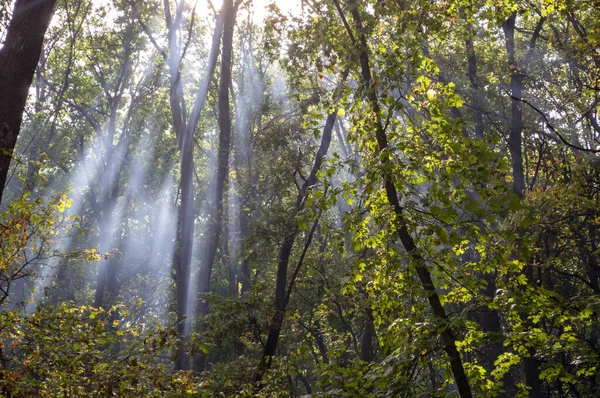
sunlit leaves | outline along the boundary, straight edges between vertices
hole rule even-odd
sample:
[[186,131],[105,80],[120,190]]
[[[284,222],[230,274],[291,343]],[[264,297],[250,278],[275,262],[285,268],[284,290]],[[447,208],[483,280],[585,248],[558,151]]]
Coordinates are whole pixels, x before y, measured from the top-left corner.
[[[168,349],[174,342],[172,331],[162,329],[158,327],[148,328],[143,324],[135,324],[122,308],[113,308],[108,311],[84,306],[79,307],[67,303],[54,307],[45,307],[28,316],[14,313],[0,313],[3,325],[0,336],[3,340],[11,339],[11,347],[4,347],[2,376],[4,390],[16,395],[29,395],[35,393],[54,395],[65,393],[80,395],[106,394],[160,396],[185,392],[192,387],[190,376],[185,374],[175,375],[169,373],[167,364],[155,360],[156,356]],[[126,324],[115,333],[110,332],[106,325],[110,322],[114,326]],[[117,319],[110,320],[113,316],[120,317],[121,321]]]

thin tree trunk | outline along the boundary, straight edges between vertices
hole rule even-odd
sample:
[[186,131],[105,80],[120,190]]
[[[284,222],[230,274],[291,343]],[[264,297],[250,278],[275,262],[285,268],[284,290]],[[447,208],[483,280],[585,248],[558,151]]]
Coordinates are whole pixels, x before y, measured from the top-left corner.
[[[217,169],[216,175],[212,185],[211,200],[211,213],[209,221],[208,237],[199,271],[198,282],[198,291],[199,295],[197,309],[199,317],[196,324],[196,330],[201,333],[202,327],[201,316],[207,315],[209,310],[208,301],[204,295],[210,291],[210,281],[216,253],[219,243],[222,228],[223,208],[225,184],[228,176],[231,141],[232,122],[230,104],[231,69],[233,45],[233,35],[236,11],[232,0],[227,0],[222,4],[225,18],[224,24],[218,99],[219,116],[218,121],[220,131],[218,148]],[[201,352],[195,359],[194,369],[198,372],[204,371],[205,365],[205,357]]]
[[513,179],[513,192],[521,199],[523,198],[525,187],[522,150],[522,133],[523,129],[522,108],[522,86],[523,74],[516,64],[515,33],[515,24],[517,13],[515,10],[503,25],[503,29],[506,40],[506,47],[511,75],[511,80],[510,84],[511,90],[511,125],[508,143],[512,161]]
[[467,28],[469,37],[465,41],[465,45],[467,57],[468,69],[468,76],[472,92],[473,104],[475,107],[473,114],[475,121],[475,135],[476,139],[483,139],[485,127],[482,114],[483,106],[481,99],[481,93],[478,80],[478,74],[477,61],[473,38],[473,27],[470,23]]
[[[266,344],[264,348],[261,363],[255,376],[255,380],[259,389],[263,375],[270,366],[276,352],[285,314],[295,280],[295,273],[288,285],[287,273],[294,242],[299,231],[298,227],[295,223],[284,238],[279,254],[274,302],[275,312],[271,320]],[[303,209],[310,188],[318,182],[317,175],[328,152],[338,111],[336,107],[327,117],[320,143],[311,172],[300,188],[297,196],[296,205],[297,213]],[[317,225],[315,221],[304,248],[304,255],[311,241]],[[340,82],[345,82],[350,70],[346,69],[342,74]],[[303,256],[295,270],[297,272],[302,264]]]
[[[257,374],[255,376],[255,382],[260,383],[264,374],[271,364],[272,360],[276,353],[281,332],[284,318],[293,285],[294,277],[288,287],[288,276],[287,276],[292,249],[299,230],[297,225],[293,225],[286,235],[279,251],[279,258],[277,270],[275,294],[274,301],[275,312],[271,320],[269,327],[269,332]],[[327,154],[330,145],[337,113],[337,109],[327,117],[320,145],[310,175],[303,184],[297,196],[296,203],[296,209],[299,213],[304,207],[305,201],[308,195],[308,190],[318,182],[317,173],[320,169],[324,158]],[[309,244],[316,227],[316,222],[308,238],[307,244]],[[344,74],[342,81],[346,79],[348,73],[347,70]]]
[[297,228],[295,225],[292,230],[285,237],[279,252],[279,258],[277,272],[274,304],[275,312],[270,323],[268,337],[263,352],[261,363],[263,370],[257,375],[256,380],[259,381],[261,380],[265,370],[270,366],[272,358],[276,353],[286,308],[285,295],[286,297],[287,274],[289,265],[289,261],[297,233]]
[[[474,29],[472,25],[468,23],[467,28],[467,36],[464,41],[468,68],[467,74],[470,84],[472,102],[474,106],[472,114],[475,121],[475,140],[482,140],[484,137],[484,131],[485,127],[483,119],[483,113],[484,105],[482,100],[482,95],[479,84],[477,61],[473,37],[474,37]],[[502,332],[499,313],[484,306],[477,308],[481,315],[477,317],[477,321],[484,332],[493,338],[493,341],[485,345],[482,349],[487,370],[491,372],[494,368],[496,361],[504,351],[502,342],[497,340],[497,336]],[[480,277],[486,281],[486,287],[481,293],[490,300],[494,297],[496,290],[496,273],[481,274]],[[514,383],[510,372],[507,372],[503,379],[505,389],[510,390]],[[473,257],[473,252],[469,251],[464,255],[470,257],[469,259],[465,258],[465,262],[470,261],[476,261]],[[473,199],[480,202],[479,195],[475,192],[467,192]],[[461,17],[466,20],[467,17],[463,7],[460,11]],[[496,398],[503,398],[507,396],[506,393],[499,393]],[[461,113],[457,108],[458,118],[462,117]],[[475,183],[480,186],[485,183],[479,181]]]
[[[517,11],[514,11],[502,26],[504,32],[509,66],[511,74],[511,125],[508,143],[511,156],[513,180],[513,190],[520,200],[524,199],[525,189],[525,183],[522,148],[522,136],[524,127],[522,106],[523,92],[523,79],[525,74],[516,62],[516,51],[515,36]],[[529,388],[529,397],[534,398],[542,397],[539,363],[533,359],[535,353],[534,349],[530,349],[528,358],[524,358],[524,367],[526,383]],[[527,57],[531,56],[535,47],[536,42],[546,17],[541,17],[535,29],[530,42]],[[534,284],[533,269],[532,265],[528,262],[524,268],[530,284]],[[529,320],[523,319],[526,324],[530,324]],[[525,319],[527,314],[522,314]]]
[[4,44],[0,50],[0,86],[2,90],[0,97],[0,202],[6,182],[12,156],[20,130],[24,108],[33,76],[41,54],[44,36],[52,15],[56,0],[17,0],[13,11],[13,15],[8,27]]
[[[351,11],[359,38],[358,43],[347,25],[348,32],[351,36],[358,52],[362,75],[362,83],[367,91],[367,97],[375,116],[375,134],[379,150],[383,153],[381,157],[383,165],[383,178],[387,200],[395,212],[397,232],[404,247],[411,257],[419,278],[421,282],[433,313],[439,323],[440,334],[444,342],[444,349],[449,358],[451,367],[459,393],[462,398],[472,397],[471,389],[456,344],[456,338],[450,326],[450,320],[441,302],[434,283],[424,258],[419,254],[414,240],[407,229],[407,224],[403,214],[403,210],[398,198],[398,194],[391,175],[386,170],[386,164],[390,158],[384,153],[388,151],[387,138],[381,118],[381,110],[375,89],[372,85],[372,75],[370,66],[368,46],[357,2],[353,1],[351,5]],[[336,5],[341,16],[345,20],[338,2],[336,0]]]
[[[245,254],[239,265],[238,275],[238,279],[240,286],[240,294],[242,295],[247,292],[250,288],[250,270],[249,263],[247,257]],[[240,211],[240,235],[244,240],[249,234],[249,216],[248,211],[243,208]],[[241,250],[245,253],[244,246],[245,242],[241,242],[240,245]]]
[[365,326],[364,331],[362,336],[361,349],[361,360],[369,363],[373,361],[375,353],[374,346],[374,341],[376,338],[376,331],[374,325],[374,319],[372,311],[370,307],[365,308]]
[[[175,352],[175,369],[189,369],[189,357],[186,347],[187,335],[190,331],[189,306],[188,298],[191,258],[194,230],[195,211],[193,197],[193,181],[194,173],[193,150],[193,136],[208,95],[211,79],[217,64],[218,52],[223,26],[223,11],[217,16],[206,73],[201,82],[189,118],[187,118],[180,72],[183,55],[186,49],[181,47],[177,37],[177,30],[181,28],[181,23],[184,1],[180,2],[176,10],[175,19],[171,13],[169,2],[165,1],[165,16],[168,33],[169,53],[157,47],[160,54],[169,66],[170,82],[170,107],[173,126],[179,143],[181,176],[180,183],[180,201],[178,213],[176,241],[173,254],[172,275],[175,286],[175,309],[177,317],[176,332],[180,339]],[[146,26],[140,22],[147,34],[151,35]],[[136,13],[135,4],[131,4]]]
[[188,307],[188,298],[190,271],[193,241],[195,212],[193,200],[193,177],[194,173],[193,148],[189,141],[186,145],[182,145],[180,159],[181,174],[180,185],[180,203],[178,215],[177,232],[173,258],[173,277],[175,284],[177,324],[176,331],[182,342],[178,347],[175,363],[176,369],[187,369],[189,365],[189,358],[183,346],[183,341],[189,330],[190,321]]

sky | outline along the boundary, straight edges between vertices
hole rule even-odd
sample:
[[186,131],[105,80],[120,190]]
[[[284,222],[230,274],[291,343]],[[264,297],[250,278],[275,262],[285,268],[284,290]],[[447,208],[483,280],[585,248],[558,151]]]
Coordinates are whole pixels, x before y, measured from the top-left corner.
[[[273,3],[278,7],[283,15],[287,15],[290,13],[297,15],[301,13],[303,0],[243,0],[245,3],[252,2],[253,22],[258,25],[262,24],[267,13],[267,7]],[[196,9],[197,15],[204,16],[210,16],[213,12],[210,3],[218,11],[222,5],[222,0],[183,0],[191,6],[197,3]],[[91,0],[96,8],[105,4],[106,0]],[[238,18],[246,18],[245,13],[238,12]],[[109,10],[109,17],[111,13]]]
[[[254,8],[254,17],[253,19],[255,23],[261,23],[264,19],[267,14],[266,8],[269,4],[274,3],[278,6],[283,14],[287,14],[289,12],[300,13],[301,7],[301,0],[253,0]],[[223,0],[212,0],[212,3],[216,9],[220,8]],[[195,0],[186,0],[191,3]],[[206,2],[206,7],[208,7],[208,3]]]

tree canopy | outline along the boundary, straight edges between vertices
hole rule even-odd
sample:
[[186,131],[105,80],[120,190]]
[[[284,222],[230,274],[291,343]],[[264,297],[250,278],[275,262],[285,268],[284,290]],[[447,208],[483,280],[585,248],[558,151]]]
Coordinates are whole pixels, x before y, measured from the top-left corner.
[[3,396],[398,397],[597,397],[600,393],[600,115],[600,6],[589,0],[422,0],[410,1],[306,0],[291,2],[172,0],[18,0],[0,4],[0,314],[0,391]]

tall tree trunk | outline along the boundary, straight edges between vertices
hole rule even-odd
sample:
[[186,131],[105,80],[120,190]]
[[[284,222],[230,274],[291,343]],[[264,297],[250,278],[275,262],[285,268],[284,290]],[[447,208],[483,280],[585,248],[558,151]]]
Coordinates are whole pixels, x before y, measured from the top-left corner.
[[[248,204],[251,198],[252,186],[251,177],[252,171],[250,137],[255,126],[255,118],[260,118],[261,112],[256,110],[246,102],[248,98],[256,98],[255,76],[258,72],[254,63],[252,37],[253,32],[250,28],[248,32],[249,38],[248,49],[242,48],[242,70],[239,78],[237,98],[234,98],[236,123],[235,124],[235,139],[233,143],[235,150],[235,157],[233,164],[237,197],[237,206],[233,206],[232,211],[236,211],[234,217],[238,214],[237,236],[236,245],[238,249],[236,254],[237,264],[236,276],[237,274],[236,289],[242,295],[250,289],[250,270],[247,256],[242,254],[245,250],[250,225]],[[246,78],[250,79],[250,84],[246,85]]]
[[[274,302],[275,312],[270,322],[268,335],[259,367],[254,379],[261,388],[260,383],[265,372],[269,368],[277,350],[278,342],[282,329],[284,317],[297,274],[302,264],[303,257],[311,242],[313,234],[318,224],[316,220],[305,244],[304,252],[289,283],[287,273],[294,242],[299,231],[298,226],[294,224],[284,238],[279,254]],[[301,187],[297,195],[296,206],[297,213],[302,210],[311,187],[318,183],[317,175],[328,152],[338,111],[337,107],[327,117],[320,143],[310,174]],[[345,82],[349,74],[349,70],[347,69],[341,74],[340,85]]]
[[[283,325],[283,322],[296,274],[294,275],[288,286],[288,274],[289,262],[295,240],[298,234],[299,230],[297,225],[293,225],[285,236],[279,252],[279,257],[277,271],[274,304],[275,311],[269,325],[269,331],[268,335],[257,374],[255,376],[255,381],[259,384],[267,369],[270,367],[272,360],[276,353],[279,339]],[[296,201],[296,209],[299,213],[303,208],[310,188],[318,182],[317,174],[329,149],[337,113],[337,108],[327,117],[320,145],[310,175],[303,184],[299,191]],[[307,245],[309,245],[316,225],[316,222],[308,236]],[[344,81],[348,73],[345,72],[342,80]]]
[[[95,198],[91,197],[90,200],[94,202],[92,205],[99,226],[100,234],[100,253],[102,257],[98,263],[98,273],[94,301],[94,306],[97,307],[107,308],[114,303],[114,300],[118,294],[120,286],[117,279],[118,261],[111,252],[120,246],[120,228],[119,221],[114,215],[114,211],[117,198],[117,192],[113,190],[114,194],[105,199],[100,203],[95,202]],[[119,180],[116,180],[114,188],[118,189]],[[105,253],[109,256],[104,258]],[[108,296],[105,294],[108,290]]]
[[[474,26],[469,22],[466,27],[466,37],[464,41],[466,53],[467,65],[467,76],[469,80],[471,92],[471,101],[474,108],[471,113],[475,122],[474,131],[474,139],[478,140],[482,140],[484,136],[485,125],[483,119],[483,111],[485,106],[482,99],[483,97],[479,84],[477,61],[474,43]],[[492,341],[486,344],[482,350],[484,354],[483,358],[486,369],[490,372],[494,369],[496,361],[504,351],[502,342],[497,339],[502,330],[498,312],[490,309],[486,306],[482,306],[477,309],[478,316],[476,318],[482,330],[492,338]],[[480,277],[486,281],[486,287],[480,292],[491,301],[496,293],[496,273],[480,274]],[[504,386],[506,390],[511,389],[514,385],[510,372],[507,372],[503,379]],[[463,258],[464,262],[476,261],[472,251],[468,251]],[[484,206],[476,192],[468,192],[469,196]],[[463,7],[460,11],[461,18],[467,20],[467,16]],[[507,396],[506,393],[499,393],[496,398],[503,398]],[[481,186],[485,185],[485,182],[477,181],[476,185]],[[459,116],[462,116],[459,110]]]
[[475,121],[475,135],[476,139],[483,139],[485,127],[483,119],[483,109],[484,105],[482,99],[482,94],[480,90],[478,75],[477,61],[474,44],[473,35],[473,27],[470,23],[467,27],[468,31],[468,36],[465,40],[465,45],[467,57],[468,69],[468,77],[472,91],[473,104],[475,108],[473,114]]
[[362,361],[369,363],[373,361],[375,357],[374,343],[376,338],[376,331],[374,325],[374,320],[373,313],[370,307],[367,307],[364,312],[365,312],[365,324],[363,333],[362,337],[361,348],[361,352],[360,357]]
[[[188,297],[191,259],[193,242],[195,213],[193,197],[193,178],[194,172],[193,149],[191,139],[181,146],[180,163],[181,172],[180,187],[180,203],[178,215],[177,231],[173,259],[173,267],[172,272],[175,285],[175,291],[177,322],[176,331],[181,340],[185,340],[185,335],[189,332],[190,318],[190,312],[188,308]],[[189,358],[183,346],[179,345],[175,363],[176,369],[187,369],[189,365]]]
[[[383,179],[387,200],[394,210],[396,217],[395,221],[397,233],[404,247],[411,257],[419,278],[424,289],[432,311],[439,324],[440,333],[444,343],[444,349],[449,358],[451,367],[459,393],[462,398],[472,397],[471,389],[456,344],[456,338],[450,326],[450,320],[441,302],[425,260],[418,252],[416,244],[408,230],[392,175],[387,171],[386,164],[391,160],[387,155],[388,145],[386,133],[381,118],[382,110],[379,104],[376,88],[372,84],[372,76],[369,57],[369,50],[357,2],[353,1],[351,5],[351,11],[356,30],[359,36],[359,41],[357,41],[347,25],[348,32],[351,36],[358,52],[362,76],[362,84],[366,91],[366,95],[375,116],[375,134],[382,160]],[[336,5],[340,14],[345,20],[338,2],[336,0]]]
[[[187,48],[181,48],[177,33],[181,26],[184,1],[179,2],[174,18],[171,12],[170,2],[164,1],[164,10],[168,34],[168,53],[161,48],[157,48],[160,54],[169,66],[170,84],[169,100],[173,126],[178,140],[180,152],[180,202],[178,212],[177,228],[171,273],[175,286],[175,309],[177,317],[176,329],[179,340],[175,353],[175,369],[189,369],[189,357],[186,347],[187,335],[190,330],[191,323],[189,317],[191,312],[188,297],[191,259],[193,242],[195,213],[193,197],[193,179],[194,173],[193,150],[193,136],[206,102],[212,76],[216,67],[223,26],[223,11],[217,16],[207,68],[199,87],[189,118],[187,118],[181,78],[181,70],[183,58]],[[143,29],[151,36],[146,26],[142,24]],[[131,7],[137,12],[134,2]]]
[[[250,268],[248,260],[246,254],[240,260],[238,275],[238,281],[240,285],[240,294],[242,295],[247,292],[250,288]],[[249,223],[249,215],[247,210],[241,205],[240,214],[240,236],[243,240],[248,236],[250,232]],[[245,242],[240,242],[240,248],[243,253],[245,253]]]
[[108,261],[112,261],[112,259],[104,259],[103,255],[110,250],[110,244],[112,241],[112,218],[110,214],[104,214],[102,219],[99,220],[100,228],[100,239],[102,242],[100,246],[100,253],[101,257],[98,263],[98,274],[96,282],[96,286],[94,300],[94,306],[98,308],[104,307],[104,298],[105,294],[108,269]]
[[256,378],[258,382],[261,380],[265,370],[270,366],[272,358],[275,356],[277,348],[287,304],[285,299],[286,295],[287,275],[289,265],[289,261],[293,247],[294,242],[298,231],[297,226],[294,226],[290,232],[285,237],[279,252],[279,257],[277,271],[275,293],[274,306],[275,312],[269,325],[269,331],[266,343],[263,352],[260,371]]
[[2,92],[0,96],[0,202],[8,174],[12,156],[20,130],[24,108],[33,76],[41,54],[44,36],[50,21],[56,0],[17,0],[13,12],[12,18],[9,24],[4,44],[0,51],[0,85]]
[[[510,86],[511,90],[511,123],[508,143],[511,156],[513,180],[513,191],[522,201],[525,193],[525,182],[522,149],[522,136],[524,127],[522,106],[523,92],[523,80],[525,73],[519,66],[516,59],[516,51],[515,36],[517,12],[515,10],[502,25],[505,37],[507,55],[511,76]],[[540,377],[539,363],[533,359],[535,351],[532,347],[529,351],[530,356],[524,359],[524,367],[526,383],[529,388],[529,397],[534,398],[542,397],[542,387]],[[532,55],[542,27],[546,18],[541,17],[534,31],[529,45],[528,58]],[[532,265],[528,261],[525,267],[525,273],[530,284],[535,284]],[[532,326],[530,321],[526,319],[527,314],[523,314],[524,322]],[[525,61],[524,68],[527,66]]]
[[[118,247],[114,238],[115,233],[119,234],[119,220],[115,216],[114,212],[118,197],[122,163],[118,160],[119,156],[119,147],[113,143],[117,128],[117,122],[120,99],[116,94],[114,98],[109,98],[111,111],[108,123],[106,135],[97,137],[104,143],[105,154],[104,167],[99,195],[100,199],[97,202],[95,196],[90,196],[91,204],[99,226],[101,242],[100,246],[101,256],[109,252],[109,258],[100,260],[99,266],[94,306],[105,308],[109,306],[104,293],[108,288],[110,295],[110,300],[114,300],[118,289],[118,285],[116,276],[117,270],[117,261],[110,252]],[[128,140],[124,140],[121,145],[128,145]],[[120,90],[117,86],[115,93]]]
[[[219,243],[222,227],[224,191],[229,169],[229,160],[231,141],[232,121],[230,105],[231,68],[233,45],[233,34],[235,23],[236,8],[234,7],[233,0],[227,0],[222,4],[225,18],[224,24],[220,76],[219,80],[218,103],[219,114],[218,121],[220,131],[218,148],[217,171],[211,189],[211,209],[208,236],[200,267],[198,279],[198,291],[200,295],[198,299],[197,312],[199,316],[196,325],[196,330],[200,332],[202,326],[201,317],[209,313],[208,301],[204,295],[210,291],[210,281],[216,253]],[[205,357],[202,353],[196,356],[194,369],[199,372],[203,371],[205,366]]]
[[521,199],[523,198],[525,187],[522,150],[522,133],[523,129],[522,108],[522,86],[523,74],[516,63],[515,32],[515,24],[517,13],[515,10],[503,25],[503,30],[505,35],[509,66],[511,74],[511,80],[510,84],[511,90],[511,125],[508,143],[512,161],[513,179],[513,192]]

